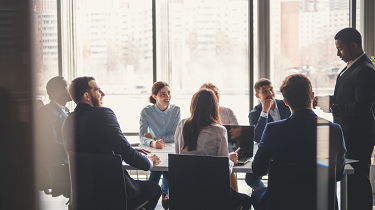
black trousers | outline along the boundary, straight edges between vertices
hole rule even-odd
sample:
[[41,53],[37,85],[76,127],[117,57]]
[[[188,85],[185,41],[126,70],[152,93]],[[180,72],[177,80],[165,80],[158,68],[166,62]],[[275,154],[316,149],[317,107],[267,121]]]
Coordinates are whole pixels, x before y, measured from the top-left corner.
[[240,204],[243,208],[241,209],[246,210],[250,209],[251,205],[251,199],[248,195],[240,193],[239,193],[235,191],[231,188],[231,209],[236,209]]
[[348,210],[372,210],[373,206],[372,191],[371,184],[369,180],[370,159],[367,161],[362,161],[355,163],[351,163],[351,165],[355,170],[354,174],[348,174],[347,180],[348,204]]
[[161,189],[159,185],[152,181],[138,181],[139,186],[141,187],[140,192],[140,196],[136,197],[137,198],[129,199],[127,202],[128,209],[132,209],[148,200],[148,203],[143,207],[147,210],[154,210],[156,206],[161,195]]

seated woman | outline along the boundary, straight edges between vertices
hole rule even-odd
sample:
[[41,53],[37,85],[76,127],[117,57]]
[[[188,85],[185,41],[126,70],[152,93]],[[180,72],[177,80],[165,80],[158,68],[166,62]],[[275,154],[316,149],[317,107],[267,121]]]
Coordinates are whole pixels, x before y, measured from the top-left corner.
[[[219,112],[220,118],[222,125],[238,125],[238,122],[236,117],[234,113],[229,107],[225,107],[219,106]],[[219,104],[220,95],[220,92],[218,87],[215,85],[211,83],[205,83],[199,88],[202,89],[208,89],[212,90],[217,98]],[[238,192],[237,179],[236,175],[233,173],[231,173],[230,180],[231,188],[237,192]],[[229,148],[233,147],[233,145],[229,145]]]
[[[191,117],[187,119],[181,120],[177,127],[175,135],[175,148],[176,154],[193,154],[198,155],[221,156],[229,156],[229,163],[230,171],[232,171],[233,167],[237,162],[238,157],[236,153],[229,153],[228,151],[227,132],[224,126],[221,125],[219,110],[218,101],[213,91],[208,89],[202,89],[193,96],[190,109],[191,113]],[[251,205],[250,197],[244,194],[238,193],[231,188],[231,202],[232,208],[242,204],[243,209],[250,209]]]
[[[152,147],[158,149],[162,149],[166,146],[165,142],[166,143],[174,142],[174,136],[177,125],[180,120],[180,107],[170,104],[171,95],[169,85],[165,82],[160,81],[154,83],[152,87],[152,94],[149,98],[149,102],[153,104],[147,106],[141,111],[140,124],[140,142],[144,145]],[[169,189],[168,172],[166,171],[151,171],[149,180],[159,183],[160,178],[163,173],[162,190],[162,205],[164,209],[169,209],[169,204],[168,193]]]

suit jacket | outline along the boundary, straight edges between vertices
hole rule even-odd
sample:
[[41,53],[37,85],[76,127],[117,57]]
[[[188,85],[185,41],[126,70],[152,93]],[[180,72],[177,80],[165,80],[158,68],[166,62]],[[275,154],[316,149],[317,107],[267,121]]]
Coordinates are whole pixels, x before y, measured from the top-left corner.
[[[255,127],[255,141],[259,143],[265,127],[268,122],[272,122],[274,121],[270,114],[268,114],[268,118],[261,117],[260,115],[262,111],[262,104],[260,103],[250,111],[249,118],[250,125],[254,125]],[[289,107],[285,105],[285,103],[281,100],[275,99],[277,106],[279,110],[280,116],[281,119],[285,119],[290,116],[291,113]]]
[[[71,151],[85,153],[112,154],[120,154],[123,160],[130,165],[139,169],[146,170],[150,170],[150,160],[131,147],[129,143],[123,135],[116,117],[114,113],[111,109],[103,107],[94,107],[85,103],[79,103],[71,114],[67,118],[63,125],[62,136],[66,152]],[[125,170],[125,178],[126,190],[128,198],[131,199],[140,195],[140,190],[139,181],[133,180]]]
[[360,58],[348,69],[340,76],[338,76],[335,88],[334,95],[331,100],[333,104],[331,108],[335,122],[341,125],[345,139],[346,145],[348,150],[347,154],[347,158],[353,159],[364,160],[369,163],[373,147],[373,135],[372,124],[374,121],[371,111],[375,97],[375,69],[367,55],[365,54]]
[[38,110],[37,117],[38,126],[37,130],[38,140],[39,145],[42,149],[44,163],[67,163],[67,156],[65,152],[61,134],[61,131],[63,123],[67,117],[67,114],[60,109],[60,108],[55,102],[51,101],[51,102],[42,107]]
[[329,122],[316,116],[316,115],[311,109],[303,109],[293,112],[289,118],[274,122],[268,123],[265,129],[252,164],[253,173],[259,176],[267,174],[270,160],[289,162],[305,162],[316,161],[316,152],[317,122],[329,123],[329,148],[330,160],[336,163],[336,180],[341,180],[344,175],[345,157],[346,149],[340,125]]

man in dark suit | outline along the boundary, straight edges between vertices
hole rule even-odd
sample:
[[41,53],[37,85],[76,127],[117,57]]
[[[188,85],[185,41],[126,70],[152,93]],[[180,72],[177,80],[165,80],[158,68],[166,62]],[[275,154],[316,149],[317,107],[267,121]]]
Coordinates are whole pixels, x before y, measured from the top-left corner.
[[44,159],[49,163],[67,163],[67,156],[65,152],[63,144],[61,135],[61,131],[62,125],[68,115],[69,111],[66,107],[67,102],[71,101],[67,88],[68,82],[62,77],[58,76],[49,80],[46,86],[47,94],[49,95],[50,103],[47,104],[39,109],[37,113],[38,131],[38,138],[44,143],[41,145],[43,148],[42,153],[44,153]]
[[66,107],[67,102],[71,101],[67,88],[68,82],[62,77],[58,76],[49,80],[46,86],[47,93],[49,96],[50,102],[38,110],[36,118],[37,126],[37,148],[39,151],[35,154],[38,154],[37,158],[38,166],[38,188],[49,194],[48,189],[52,188],[51,184],[50,175],[47,170],[47,166],[51,165],[60,166],[57,168],[55,167],[57,176],[53,177],[53,180],[66,183],[65,187],[57,188],[52,189],[52,195],[55,196],[62,194],[68,198],[70,191],[69,170],[66,164],[68,163],[67,156],[65,152],[61,134],[62,125],[68,115],[69,111]]
[[[319,97],[316,104],[321,107],[330,107],[334,118],[334,122],[340,124],[342,128],[347,148],[347,158],[359,160],[359,162],[350,164],[355,170],[355,174],[348,176],[348,209],[361,209],[368,210],[372,209],[372,195],[371,184],[369,180],[369,171],[371,156],[373,149],[373,132],[372,125],[374,121],[372,110],[374,105],[375,93],[375,69],[372,63],[362,48],[362,41],[360,33],[356,29],[350,28],[345,28],[338,32],[335,37],[335,43],[337,50],[337,54],[347,65],[338,75],[335,87],[334,94],[330,99],[330,103],[325,105]],[[323,109],[323,111],[330,112],[327,110]]]
[[[286,119],[275,122],[272,122],[267,124],[258,147],[252,166],[253,173],[257,175],[264,175],[268,173],[269,161],[276,161],[293,162],[298,161],[305,162],[316,161],[317,155],[317,122],[322,121],[328,123],[327,121],[316,116],[312,110],[312,101],[314,97],[311,84],[308,78],[301,74],[294,74],[285,78],[280,88],[286,105],[290,107],[292,114]],[[329,159],[336,162],[336,180],[340,180],[344,176],[345,156],[346,149],[342,134],[341,127],[337,124],[329,122]],[[262,206],[267,202],[264,196],[268,188],[258,188],[252,193],[253,202],[255,209],[262,209]]]
[[[137,148],[132,148],[122,133],[120,126],[114,113],[111,109],[102,107],[104,94],[93,77],[78,77],[72,81],[69,88],[69,92],[73,100],[77,105],[74,111],[68,117],[64,123],[62,133],[65,150],[70,151],[86,153],[113,154],[120,154],[124,161],[134,167],[144,170],[149,170],[155,165],[160,164],[160,158],[154,154],[146,157],[140,153],[148,154],[150,151]],[[151,181],[143,181],[133,180],[125,170],[124,176],[128,201],[128,207],[132,208],[146,201],[150,201],[143,207],[147,209],[154,209],[161,194],[161,190],[158,184]]]
[[[250,124],[255,126],[255,142],[259,143],[265,127],[268,122],[272,122],[280,120],[285,119],[290,116],[290,109],[285,104],[282,100],[275,99],[275,95],[272,84],[270,80],[265,78],[261,78],[255,83],[254,88],[256,93],[255,95],[261,102],[250,112],[249,116],[249,120]],[[259,187],[266,187],[261,180],[262,176],[257,176],[252,173],[247,173],[245,179],[246,182],[251,188],[255,189]]]

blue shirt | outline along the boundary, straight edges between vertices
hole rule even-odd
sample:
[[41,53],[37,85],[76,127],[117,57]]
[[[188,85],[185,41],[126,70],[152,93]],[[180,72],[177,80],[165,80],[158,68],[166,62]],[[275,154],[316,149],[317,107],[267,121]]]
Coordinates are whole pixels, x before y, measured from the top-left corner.
[[162,111],[155,105],[149,105],[144,108],[141,112],[140,123],[140,133],[139,131],[140,142],[144,145],[149,146],[153,139],[148,138],[144,137],[144,133],[151,133],[156,140],[163,139],[163,142],[167,143],[170,142],[174,142],[174,135],[178,124],[180,120],[180,107],[170,103],[166,110]]

